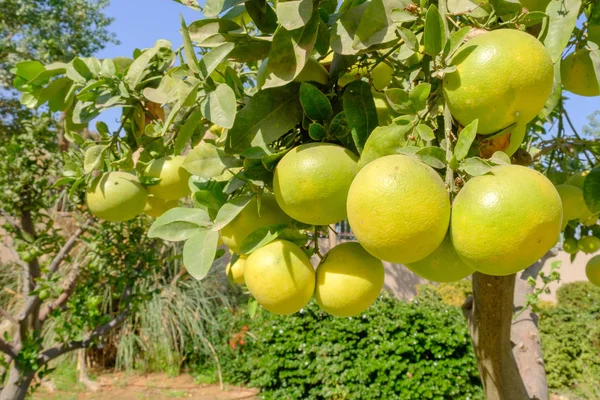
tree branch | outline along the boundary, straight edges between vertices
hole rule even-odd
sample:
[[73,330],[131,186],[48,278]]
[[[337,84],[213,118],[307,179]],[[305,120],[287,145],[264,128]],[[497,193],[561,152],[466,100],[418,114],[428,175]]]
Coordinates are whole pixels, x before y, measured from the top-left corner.
[[66,257],[75,245],[79,237],[84,233],[86,229],[93,220],[89,219],[84,222],[70,238],[65,243],[54,258],[48,268],[48,278],[50,278],[52,274],[56,272],[62,262]]
[[64,305],[74,292],[76,285],[80,272],[80,266],[76,265],[73,270],[69,275],[66,280],[63,289],[63,291],[55,301],[47,303],[45,307],[41,310],[39,319],[39,323],[40,327],[54,310]]
[[8,214],[5,210],[1,209],[0,210],[0,215],[16,230],[18,234],[22,236],[22,232],[21,228],[16,222],[12,216]]
[[1,307],[0,308],[0,314],[1,314],[10,321],[14,324],[17,324],[18,322],[8,311]]
[[18,353],[17,349],[12,345],[4,340],[4,339],[0,338],[0,351],[4,353],[13,359],[17,357]]

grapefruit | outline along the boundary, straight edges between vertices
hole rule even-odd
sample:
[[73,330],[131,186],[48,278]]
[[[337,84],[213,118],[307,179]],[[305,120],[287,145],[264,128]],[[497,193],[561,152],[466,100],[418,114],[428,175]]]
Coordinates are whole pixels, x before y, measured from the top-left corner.
[[560,196],[550,181],[540,173],[526,167],[515,165],[494,166],[489,174],[472,178],[464,186],[455,198],[452,210],[451,229],[451,239],[457,253],[466,263],[476,270],[486,274],[500,276],[512,274],[524,269],[538,260],[556,243],[561,230],[562,206]]
[[114,172],[108,172],[92,180],[86,191],[86,204],[91,213],[97,217],[109,221],[126,221],[134,218],[144,211],[148,195],[146,188],[141,184],[136,176],[122,171],[116,171]]
[[578,219],[582,216],[587,207],[584,199],[582,190],[575,186],[567,184],[557,185],[556,189],[560,196],[563,206],[563,228],[567,226],[568,221]]
[[153,195],[149,195],[145,206],[143,211],[148,215],[155,218],[159,217],[167,211],[177,206],[179,202],[176,200],[169,200],[171,201],[164,200]]
[[273,195],[266,193],[261,196],[260,213],[258,207],[258,202],[255,196],[238,215],[221,230],[221,236],[224,244],[232,251],[238,253],[240,252],[240,247],[245,238],[259,228],[270,225],[281,224],[285,224],[291,222],[291,218],[284,213],[278,205]]
[[349,150],[337,145],[322,143],[310,143],[298,146],[289,151],[276,166],[273,181],[273,188],[277,202],[286,214],[303,223],[314,225],[326,225],[336,223],[346,218],[346,201],[350,185],[357,172],[357,156]]
[[553,82],[553,67],[551,59],[542,43],[532,36],[524,32],[512,29],[499,29],[473,38],[461,47],[451,62],[457,67],[456,71],[446,74],[444,78],[444,94],[452,115],[463,126],[478,118],[478,133],[486,135],[500,131],[514,124],[521,127],[528,123],[540,112],[551,93]]
[[246,255],[240,255],[238,259],[233,263],[229,262],[226,267],[226,275],[235,283],[241,285],[245,283],[244,279],[244,275],[245,265],[247,257]]
[[574,254],[577,253],[578,249],[578,241],[574,238],[569,238],[564,241],[563,245],[563,249],[566,253],[570,254]]
[[148,186],[148,193],[164,200],[174,200],[179,199],[190,194],[191,191],[188,185],[188,181],[191,175],[187,170],[182,167],[185,157],[181,156],[171,156],[157,159],[149,163],[145,171],[146,175],[151,177],[160,179],[159,184]]
[[587,49],[580,49],[570,54],[561,61],[561,77],[562,83],[565,89],[575,94],[582,96],[600,96],[600,86],[596,77],[593,62],[590,56],[590,51]]
[[583,187],[584,181],[586,177],[589,173],[591,171],[587,170],[589,171],[581,171],[574,174],[568,178],[567,183],[567,184],[575,186],[582,190],[583,190]]
[[394,68],[393,68],[385,62],[381,62],[371,69],[369,65],[362,65],[356,64],[350,68],[350,70],[339,78],[337,83],[340,88],[342,88],[354,80],[360,79],[365,76],[369,75],[369,70],[370,72],[371,84],[376,91],[381,91],[387,87],[390,83],[394,73]]
[[579,239],[578,244],[578,248],[582,251],[587,254],[592,254],[600,250],[600,238],[593,236],[586,236]]
[[415,157],[404,155],[388,155],[372,161],[362,168],[350,186],[347,203],[348,220],[354,234],[363,247],[372,255],[383,260],[398,263],[411,263],[421,260],[433,252],[441,243],[447,231],[450,215],[450,206],[449,197],[445,186],[439,175],[430,167],[421,162]]
[[426,279],[437,282],[452,282],[460,280],[472,274],[475,270],[469,266],[457,255],[448,235],[436,250],[428,256],[421,260],[414,263],[406,264],[407,268],[418,275]]
[[596,286],[600,286],[600,255],[596,255],[589,260],[586,265],[586,275],[589,281]]
[[326,258],[318,267],[316,273],[316,283],[315,298],[321,309],[334,316],[347,317],[358,315],[368,308],[376,299],[381,291],[384,283],[385,274],[382,262],[368,253],[358,242],[347,242],[338,245],[328,252]]
[[245,263],[244,278],[250,292],[262,307],[273,313],[283,315],[293,314],[308,304],[313,294],[315,286],[315,273],[308,257],[301,248],[289,241],[279,240],[270,243],[250,254]]

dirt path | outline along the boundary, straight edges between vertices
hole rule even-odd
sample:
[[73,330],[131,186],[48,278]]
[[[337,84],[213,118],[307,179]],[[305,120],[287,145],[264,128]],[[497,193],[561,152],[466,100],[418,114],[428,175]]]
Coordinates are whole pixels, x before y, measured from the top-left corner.
[[43,388],[39,389],[32,398],[38,400],[103,400],[107,399],[122,400],[155,400],[180,399],[205,400],[256,400],[258,391],[254,389],[231,387],[226,386],[223,392],[218,385],[207,385],[195,383],[192,377],[188,375],[183,375],[176,377],[171,377],[165,374],[154,374],[138,375],[119,372],[99,375],[97,381],[101,386],[101,391],[94,393],[84,391],[80,385],[75,386],[72,391],[58,390],[52,393]]

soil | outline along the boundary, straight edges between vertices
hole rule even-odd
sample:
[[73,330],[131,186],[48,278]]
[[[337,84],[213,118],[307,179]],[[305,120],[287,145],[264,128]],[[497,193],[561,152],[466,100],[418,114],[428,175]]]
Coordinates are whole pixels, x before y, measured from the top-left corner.
[[253,400],[257,399],[258,390],[245,388],[234,387],[225,385],[223,391],[218,385],[197,384],[190,375],[183,375],[172,377],[165,374],[129,374],[122,372],[101,374],[95,381],[100,384],[100,390],[96,392],[87,391],[79,384],[75,385],[73,391],[57,390],[50,392],[48,388],[42,387],[36,391],[32,399],[38,400],[103,400],[107,399],[124,400],[163,400],[180,399],[203,400]]

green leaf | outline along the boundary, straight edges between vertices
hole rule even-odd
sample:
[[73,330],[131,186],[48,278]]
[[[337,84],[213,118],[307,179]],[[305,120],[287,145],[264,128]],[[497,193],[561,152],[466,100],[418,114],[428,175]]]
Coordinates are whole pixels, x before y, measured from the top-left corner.
[[233,43],[226,43],[214,48],[202,57],[198,64],[201,76],[206,80],[210,75],[217,67],[220,63],[224,61],[236,45]]
[[475,138],[477,133],[478,123],[478,119],[475,120],[461,130],[461,131],[458,135],[458,139],[454,150],[454,154],[457,160],[460,161],[464,159],[467,155],[470,148]]
[[401,37],[408,48],[415,52],[419,51],[419,42],[417,38],[414,33],[410,30],[402,27],[398,27],[398,32]]
[[361,80],[356,80],[345,86],[343,97],[343,107],[347,122],[355,145],[360,154],[363,149],[366,141],[371,133],[378,125],[378,121],[377,112],[371,90],[370,84]]
[[228,36],[229,32],[236,31],[241,29],[240,25],[232,21],[225,19],[201,19],[190,24],[188,30],[191,40],[197,42],[200,46],[207,47],[214,47],[229,41]]
[[214,144],[203,141],[188,153],[182,166],[184,168],[193,175],[208,178],[220,176],[228,168],[234,168],[243,166],[241,160],[235,157],[228,155],[221,149],[217,148]]
[[391,18],[392,6],[397,5],[397,1],[383,0],[371,0],[365,3],[368,3],[354,36],[352,47],[357,50],[362,50],[367,49],[373,46],[397,40],[395,29],[395,25]]
[[237,111],[237,105],[234,91],[227,84],[222,84],[217,86],[216,90],[209,93],[206,99],[202,104],[203,108],[204,117],[213,123],[217,125],[228,129],[232,127],[234,123]]
[[582,0],[552,0],[548,5],[546,9],[546,13],[549,17],[549,24],[547,32],[543,42],[554,64],[559,61],[563,52],[569,41],[576,24]]
[[320,18],[316,12],[306,25],[298,29],[291,31],[281,27],[275,32],[269,52],[265,83],[262,88],[268,88],[282,86],[294,80],[300,73],[304,67],[308,58],[313,50],[317,37]]
[[309,135],[313,140],[320,141],[326,136],[326,133],[325,129],[322,124],[316,123],[312,123],[309,127],[308,132],[309,130]]
[[417,132],[421,138],[422,139],[426,141],[430,141],[435,139],[435,135],[434,132],[428,125],[424,124],[419,124],[416,128]]
[[203,117],[202,113],[199,111],[194,111],[188,118],[177,134],[174,145],[174,154],[180,154],[185,147],[191,137],[196,129],[202,121]]
[[445,160],[446,156],[445,151],[438,147],[433,146],[429,146],[416,151],[416,155],[426,164],[436,169],[444,169],[446,166],[446,162]]
[[583,185],[583,192],[585,201],[588,208],[592,213],[600,212],[600,167],[595,167],[597,168],[592,169],[589,174],[585,177]]
[[212,229],[216,231],[220,230],[235,218],[248,204],[252,198],[252,196],[240,196],[232,199],[223,205],[219,211],[215,219],[213,228]]
[[315,44],[315,49],[320,55],[324,55],[328,53],[330,49],[330,34],[328,25],[321,19],[319,22],[319,27],[317,37]]
[[[259,0],[248,0],[245,4],[246,9],[256,26],[261,32],[269,34],[274,33],[277,28],[278,24],[276,12],[272,8],[269,3]],[[260,6],[262,2],[264,8]]]
[[150,61],[156,54],[158,50],[157,48],[152,48],[144,51],[140,56],[136,58],[130,66],[125,77],[125,82],[127,82],[131,88],[136,88],[138,84],[142,81],[147,73],[147,69],[149,66]]
[[427,101],[430,93],[431,88],[431,84],[427,83],[420,83],[411,90],[409,94],[409,99],[412,104],[414,110],[417,112],[421,111],[425,109],[427,105]]
[[15,70],[16,68],[15,74],[19,77],[23,79],[23,81],[28,82],[35,78],[39,74],[45,71],[44,65],[37,61],[20,61],[15,66]]
[[281,231],[290,225],[288,224],[275,224],[261,227],[256,230],[248,235],[242,242],[240,246],[240,250],[241,254],[249,254],[255,251],[269,243],[278,238]]
[[471,16],[475,18],[481,18],[489,16],[489,12],[485,10],[489,8],[486,4],[481,2],[477,0],[448,0],[447,4],[449,12],[453,14],[463,14]]
[[342,14],[336,21],[332,29],[330,42],[332,50],[336,53],[344,55],[350,55],[357,54],[358,50],[354,48],[354,40],[356,31],[359,26],[364,15],[365,11],[369,4],[369,2],[364,2],[358,6],[350,9]]
[[449,39],[446,43],[443,54],[448,63],[456,51],[461,45],[472,28],[470,26],[466,26],[457,31],[453,32]]
[[334,117],[330,123],[329,130],[332,135],[338,139],[346,137],[350,133],[350,129],[347,122],[344,112],[340,112]]
[[196,11],[202,11],[202,7],[199,4],[197,0],[173,0],[192,9]]
[[592,64],[594,68],[596,80],[599,88],[600,86],[600,49],[598,48],[592,48],[592,44],[590,41],[588,44],[588,48],[590,48],[589,56],[591,60]]
[[197,280],[202,280],[209,272],[215,258],[219,236],[218,232],[207,230],[200,230],[187,239],[183,248],[183,263],[188,273]]
[[501,151],[495,151],[489,161],[495,163],[493,164],[502,165],[509,165],[511,164],[511,160],[509,156],[505,153]]
[[253,62],[265,59],[267,57],[271,47],[271,42],[267,40],[252,38],[254,37],[247,37],[236,40],[234,48],[229,55],[229,58],[234,61],[245,63]]
[[63,111],[67,108],[66,99],[67,95],[72,86],[73,82],[67,77],[62,77],[52,81],[52,82],[41,91],[40,96],[40,104],[46,101],[47,98],[49,108],[53,112]]
[[384,92],[387,100],[391,107],[394,110],[404,114],[416,114],[411,101],[409,98],[409,93],[401,89],[397,88],[391,88],[393,89],[388,89]]
[[431,4],[427,12],[425,20],[425,26],[423,40],[424,40],[425,52],[431,56],[436,56],[441,52],[445,45],[446,40],[444,22],[436,6]]
[[464,160],[460,164],[459,169],[472,176],[480,176],[485,174],[489,172],[492,168],[490,164],[486,161],[478,157],[473,157]]
[[299,97],[300,95],[300,101],[305,114],[313,121],[327,121],[333,115],[333,110],[330,102],[326,95],[314,86],[308,83],[304,82],[300,86]]
[[103,166],[105,154],[106,146],[102,145],[95,145],[88,148],[85,153],[84,158],[84,173],[88,174],[95,170],[101,170]]
[[248,101],[247,105],[238,112],[233,126],[227,133],[226,151],[230,153],[242,151],[249,147],[256,146],[262,147],[268,145],[299,124],[302,118],[302,108],[299,101],[298,94],[299,85],[291,84],[283,87],[259,91]]
[[276,4],[276,14],[278,18],[278,21],[286,30],[290,31],[301,27],[307,24],[313,13],[313,0],[279,0]]
[[212,224],[208,215],[204,210],[193,208],[181,208],[177,207],[169,210],[155,220],[148,232],[148,237],[153,238],[157,237],[169,241],[179,241],[186,240],[199,231],[199,229],[207,228]]
[[210,18],[217,17],[224,9],[225,4],[226,0],[206,0],[205,4],[202,10],[204,16]]
[[181,32],[183,39],[184,50],[186,61],[186,63],[191,71],[194,73],[199,73],[198,62],[194,48],[191,41],[187,26],[183,17],[183,15],[180,15],[181,27]]
[[177,88],[176,81],[170,75],[166,75],[162,77],[162,78],[157,88],[153,88],[149,87],[144,88],[143,93],[144,97],[153,102],[159,104],[163,105],[171,102],[175,100],[177,93]]
[[253,319],[256,315],[258,308],[258,303],[256,299],[252,297],[251,296],[248,300],[247,307],[247,311],[250,318]]
[[417,15],[411,13],[403,8],[393,8],[390,15],[392,21],[396,23],[401,23],[410,22],[414,21],[418,19]]

